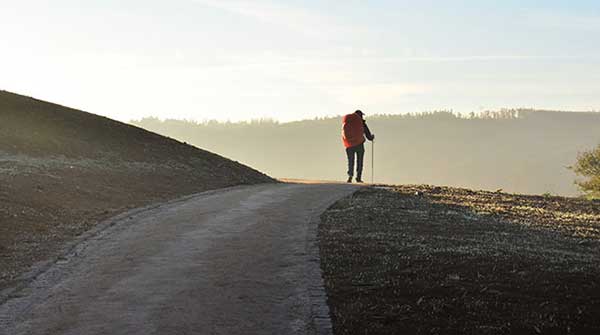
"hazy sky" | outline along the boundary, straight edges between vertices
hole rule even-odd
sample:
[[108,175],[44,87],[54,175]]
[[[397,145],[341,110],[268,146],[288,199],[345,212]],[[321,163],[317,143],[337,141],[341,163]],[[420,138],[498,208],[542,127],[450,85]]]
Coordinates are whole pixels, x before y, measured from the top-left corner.
[[22,0],[16,1],[0,0],[0,88],[71,106],[122,120],[152,115],[161,117],[232,120],[272,117],[283,121],[342,114],[361,107],[368,113],[399,113],[443,109],[466,112],[507,107],[527,107],[576,110],[600,110],[600,1],[475,0],[471,1],[390,1],[342,0],[338,1],[200,0]]

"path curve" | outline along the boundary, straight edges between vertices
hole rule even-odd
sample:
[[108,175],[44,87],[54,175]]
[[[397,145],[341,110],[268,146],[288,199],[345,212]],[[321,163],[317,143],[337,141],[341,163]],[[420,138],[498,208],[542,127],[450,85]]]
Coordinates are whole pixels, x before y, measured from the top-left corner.
[[208,192],[122,217],[115,224],[82,243],[0,307],[0,334],[318,334],[329,333],[331,329],[318,260],[316,233],[319,215],[336,200],[355,191],[357,186],[338,184],[266,184]]

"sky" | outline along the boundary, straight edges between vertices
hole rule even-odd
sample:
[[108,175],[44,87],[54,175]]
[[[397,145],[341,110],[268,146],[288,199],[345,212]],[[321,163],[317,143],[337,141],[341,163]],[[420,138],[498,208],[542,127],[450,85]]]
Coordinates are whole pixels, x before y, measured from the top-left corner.
[[545,0],[464,1],[312,0],[162,0],[0,0],[0,89],[35,97],[124,121],[146,117],[233,121],[267,118],[286,121],[346,114],[360,108],[368,114],[393,114],[448,109],[462,113],[518,107],[563,110],[600,110],[600,2],[576,0],[567,1]]

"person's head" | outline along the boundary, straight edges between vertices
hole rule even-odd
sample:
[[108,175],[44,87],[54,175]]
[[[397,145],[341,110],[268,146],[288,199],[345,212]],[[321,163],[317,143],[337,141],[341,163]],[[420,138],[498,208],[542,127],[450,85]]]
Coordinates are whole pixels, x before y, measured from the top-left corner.
[[356,114],[357,114],[362,117],[363,117],[364,113],[360,110],[356,110],[355,113]]

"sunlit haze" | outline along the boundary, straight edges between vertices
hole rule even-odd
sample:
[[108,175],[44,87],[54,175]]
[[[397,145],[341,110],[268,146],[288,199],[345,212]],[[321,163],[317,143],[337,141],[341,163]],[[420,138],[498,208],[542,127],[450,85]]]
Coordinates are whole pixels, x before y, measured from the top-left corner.
[[0,0],[0,29],[2,36],[0,55],[0,89],[28,95],[125,121],[148,116],[197,120],[241,120],[269,118],[285,121],[343,114],[360,107],[368,113],[400,113],[447,109],[465,113],[487,109],[522,107],[561,110],[600,110],[600,3],[596,1],[345,1],[139,0],[120,1],[30,0],[12,1]]

